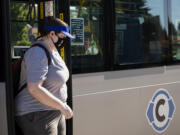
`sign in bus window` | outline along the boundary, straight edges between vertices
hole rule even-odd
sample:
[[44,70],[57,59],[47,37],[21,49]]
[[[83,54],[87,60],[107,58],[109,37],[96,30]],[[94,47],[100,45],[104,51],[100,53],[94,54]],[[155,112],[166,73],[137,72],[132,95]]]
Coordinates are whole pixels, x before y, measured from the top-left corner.
[[84,45],[84,19],[82,18],[71,18],[71,31],[72,35],[75,35],[75,39],[72,39],[71,44],[72,45]]
[[71,21],[70,27],[71,25],[71,33],[77,37],[73,40],[71,40],[71,52],[72,56],[79,56],[92,55],[96,55],[100,54],[102,57],[102,39],[100,42],[100,40],[102,36],[100,33],[102,33],[101,21],[102,10],[100,9],[95,9],[91,10],[87,7],[83,7],[83,6],[80,8],[75,6],[71,6],[70,8],[71,14],[70,12],[71,17]]

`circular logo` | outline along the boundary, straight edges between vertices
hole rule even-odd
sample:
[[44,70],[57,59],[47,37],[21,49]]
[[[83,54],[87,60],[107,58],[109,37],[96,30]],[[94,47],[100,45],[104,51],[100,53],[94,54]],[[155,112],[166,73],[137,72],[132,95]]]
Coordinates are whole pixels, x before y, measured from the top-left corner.
[[172,119],[175,109],[175,105],[173,100],[171,96],[170,95],[167,90],[163,89],[159,89],[154,93],[153,97],[148,106],[146,114],[149,124],[152,126],[155,131],[160,133],[164,132],[167,128],[169,124]]

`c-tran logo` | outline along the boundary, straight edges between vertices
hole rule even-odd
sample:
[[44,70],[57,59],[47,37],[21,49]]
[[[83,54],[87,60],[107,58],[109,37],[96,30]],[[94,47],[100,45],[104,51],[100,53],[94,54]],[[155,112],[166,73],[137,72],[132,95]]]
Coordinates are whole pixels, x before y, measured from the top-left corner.
[[172,98],[168,92],[168,91],[164,89],[160,89],[156,91],[151,100],[147,109],[146,115],[149,123],[153,128],[156,132],[161,133],[165,131],[169,125],[171,120],[172,120],[174,112],[175,112],[175,106],[174,102]]

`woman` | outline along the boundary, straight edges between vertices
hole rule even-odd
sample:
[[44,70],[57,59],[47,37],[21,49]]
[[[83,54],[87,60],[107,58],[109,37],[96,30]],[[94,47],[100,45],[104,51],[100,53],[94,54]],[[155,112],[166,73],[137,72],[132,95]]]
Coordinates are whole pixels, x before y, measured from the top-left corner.
[[27,83],[27,87],[25,88],[17,95],[15,100],[16,104],[16,120],[24,135],[66,135],[65,118],[68,119],[72,118],[73,113],[70,107],[66,104],[67,94],[67,88],[66,83],[69,77],[69,72],[64,62],[58,53],[57,49],[63,42],[66,37],[73,38],[73,36],[69,33],[69,29],[68,25],[64,22],[58,19],[52,17],[48,17],[42,22],[41,22],[39,31],[42,36],[37,40],[35,44],[40,44],[44,46],[48,50],[50,57],[50,64],[48,64],[48,59],[46,54],[44,50],[40,47],[36,46],[31,48],[25,53],[24,58],[22,62],[21,69],[21,73],[20,86],[23,86],[23,84]]

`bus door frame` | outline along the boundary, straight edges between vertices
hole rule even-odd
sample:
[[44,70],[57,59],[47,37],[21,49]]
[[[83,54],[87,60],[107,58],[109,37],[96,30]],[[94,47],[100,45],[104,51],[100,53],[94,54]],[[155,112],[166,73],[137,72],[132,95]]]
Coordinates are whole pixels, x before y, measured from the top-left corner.
[[[10,0],[1,0],[2,4],[1,10],[2,10],[4,14],[3,15],[4,18],[2,18],[3,24],[4,43],[2,44],[4,49],[4,52],[5,62],[3,63],[5,67],[5,73],[6,91],[6,95],[7,115],[7,121],[8,131],[8,135],[15,135],[15,128],[14,109],[14,103],[13,90],[12,70],[12,65],[11,52],[10,24]],[[62,54],[66,57],[64,58],[67,66],[69,70],[69,79],[67,83],[68,91],[68,98],[67,102],[70,107],[72,108],[72,77],[71,58],[71,52],[70,39],[67,39],[67,41],[64,50],[64,54]],[[60,13],[57,15],[55,12],[57,18],[60,18],[60,14],[61,14],[61,18],[63,14],[63,20],[69,24],[70,24],[70,11],[69,13],[70,7],[70,1],[68,0],[54,0],[54,3],[59,5],[58,9],[60,10],[56,12]],[[67,120],[66,127],[66,135],[73,135],[73,119],[69,119],[71,120]],[[43,1],[41,2],[49,1],[47,0],[36,0],[36,2],[39,1]],[[50,1],[52,0],[48,0]]]
[[[72,74],[71,57],[71,48],[70,39],[68,38],[67,37],[66,44],[64,47],[64,53],[62,49],[61,51],[61,56],[63,55],[67,66],[69,70],[69,79],[67,83],[68,93],[68,97],[67,102],[69,106],[73,109],[72,87]],[[70,25],[70,0],[55,0],[56,4],[59,5],[59,12],[58,10],[59,16],[56,16],[56,17],[61,19]],[[73,117],[72,119],[65,121],[67,122],[66,125],[67,126],[66,131],[66,135],[73,135]],[[62,54],[63,53],[65,54]]]
[[7,128],[7,134],[10,135],[15,135],[15,131],[14,116],[14,103],[13,92],[12,83],[13,85],[12,76],[12,66],[11,53],[10,36],[10,0],[1,0],[1,4],[2,18],[1,17],[2,25],[2,39],[3,41],[1,45],[2,46],[1,48],[4,54],[3,55],[4,62],[0,64],[5,68],[3,68],[5,76],[4,81],[5,79],[5,84],[6,104]]

